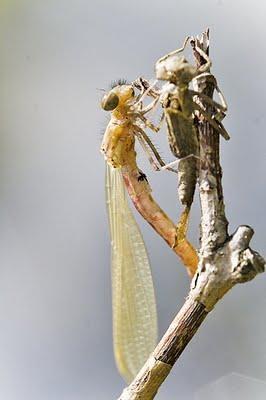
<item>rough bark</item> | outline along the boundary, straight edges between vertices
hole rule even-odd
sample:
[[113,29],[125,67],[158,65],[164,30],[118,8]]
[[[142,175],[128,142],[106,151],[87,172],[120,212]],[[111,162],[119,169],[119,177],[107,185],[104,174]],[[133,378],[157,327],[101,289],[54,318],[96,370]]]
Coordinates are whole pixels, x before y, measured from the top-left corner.
[[[233,235],[229,236],[227,230],[228,223],[225,215],[221,180],[222,174],[219,159],[219,136],[205,120],[199,117],[198,128],[200,144],[200,158],[199,189],[202,214],[201,223],[201,246],[199,256],[199,264],[197,272],[192,280],[189,294],[183,306],[171,324],[156,348],[134,380],[123,392],[118,400],[149,400],[154,398],[159,388],[170,372],[172,367],[196,332],[208,313],[215,305],[235,284],[247,282],[252,279],[259,273],[264,271],[265,261],[259,254],[250,248],[249,244],[254,232],[249,226],[240,226]],[[197,42],[205,52],[208,46],[208,32],[205,32]],[[205,86],[198,87],[199,91],[212,96],[213,88],[208,81]],[[196,59],[200,64],[202,61],[199,55],[195,52]],[[210,111],[207,105],[206,110]]]

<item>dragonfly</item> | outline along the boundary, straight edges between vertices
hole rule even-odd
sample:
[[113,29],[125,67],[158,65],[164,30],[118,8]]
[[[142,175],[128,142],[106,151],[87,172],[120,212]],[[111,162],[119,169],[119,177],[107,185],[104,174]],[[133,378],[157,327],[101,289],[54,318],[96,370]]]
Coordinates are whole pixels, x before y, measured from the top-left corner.
[[[143,91],[136,96],[133,85],[120,81],[103,96],[101,105],[104,110],[111,112],[111,119],[107,126],[100,149],[106,159],[106,196],[111,238],[112,290],[113,332],[114,355],[119,372],[128,383],[133,379],[154,348],[157,341],[157,320],[156,303],[148,254],[141,234],[127,201],[125,190],[125,183],[128,187],[137,209],[161,236],[173,247],[173,236],[171,232],[175,231],[175,227],[153,199],[146,175],[137,167],[135,145],[135,137],[140,142],[151,163],[157,170],[165,164],[145,132],[143,128],[143,124],[155,130],[155,126],[147,119],[146,115],[154,106],[158,100],[157,98],[147,106],[143,106],[142,101]],[[194,273],[197,266],[198,258],[195,250],[186,239],[186,215],[182,215],[179,227],[180,235],[182,239],[174,249]]]

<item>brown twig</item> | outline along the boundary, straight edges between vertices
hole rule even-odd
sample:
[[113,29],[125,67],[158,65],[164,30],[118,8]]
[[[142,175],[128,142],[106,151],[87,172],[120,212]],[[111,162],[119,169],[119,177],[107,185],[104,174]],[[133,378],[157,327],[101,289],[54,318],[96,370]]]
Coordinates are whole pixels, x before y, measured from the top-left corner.
[[122,173],[127,191],[135,207],[142,216],[165,241],[180,258],[185,266],[190,277],[193,277],[196,271],[198,263],[198,256],[196,251],[189,241],[185,238],[176,243],[176,237],[177,227],[164,211],[160,207],[151,194],[151,189],[145,177],[142,181],[139,180],[140,172],[136,163],[131,163],[122,168]]
[[[249,247],[249,243],[253,234],[252,228],[245,226],[240,226],[232,236],[228,236],[227,229],[228,224],[225,216],[221,180],[222,175],[219,160],[219,136],[204,119],[199,118],[198,128],[200,143],[200,157],[199,188],[202,214],[201,223],[201,246],[198,270],[192,282],[189,294],[183,306],[175,318],[152,354],[134,380],[123,392],[118,400],[149,400],[154,398],[159,388],[169,373],[172,367],[186,347],[209,312],[223,295],[236,284],[245,282],[252,279],[259,273],[264,271],[265,262],[263,258]],[[200,85],[197,89],[207,95],[212,96],[213,88],[212,84],[206,80],[205,84]],[[204,51],[208,52],[208,30],[198,40],[198,45]],[[203,61],[195,51],[195,58],[199,63]],[[209,106],[205,105],[206,110],[210,112]]]

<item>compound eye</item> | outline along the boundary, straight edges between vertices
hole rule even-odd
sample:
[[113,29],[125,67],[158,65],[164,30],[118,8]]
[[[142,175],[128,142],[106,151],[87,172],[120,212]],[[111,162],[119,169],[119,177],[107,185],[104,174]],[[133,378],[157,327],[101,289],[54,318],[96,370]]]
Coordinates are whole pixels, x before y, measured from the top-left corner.
[[106,111],[112,111],[117,107],[119,103],[119,99],[118,95],[111,91],[103,96],[101,103],[102,108]]

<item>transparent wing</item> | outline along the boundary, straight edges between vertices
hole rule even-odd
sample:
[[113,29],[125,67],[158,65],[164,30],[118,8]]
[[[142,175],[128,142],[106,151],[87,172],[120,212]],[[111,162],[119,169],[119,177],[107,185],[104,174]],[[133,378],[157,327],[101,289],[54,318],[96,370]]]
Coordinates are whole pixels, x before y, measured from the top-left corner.
[[113,330],[114,352],[117,366],[119,371],[128,383],[133,379],[155,347],[157,339],[157,313],[152,279],[148,257],[143,239],[127,201],[121,170],[112,168],[107,163],[106,178],[106,192],[111,238],[112,266],[112,282]]

